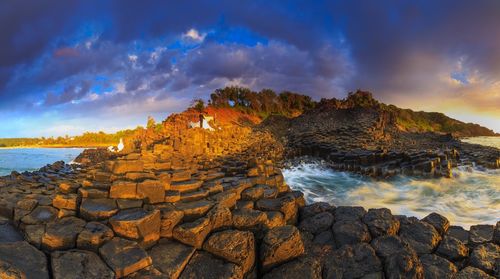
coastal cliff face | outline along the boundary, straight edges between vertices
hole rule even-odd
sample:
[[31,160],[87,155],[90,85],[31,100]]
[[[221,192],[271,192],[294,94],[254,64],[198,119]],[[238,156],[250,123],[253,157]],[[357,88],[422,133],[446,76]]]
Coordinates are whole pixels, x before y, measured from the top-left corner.
[[[0,179],[0,278],[328,278],[492,278],[499,276],[500,240],[500,224],[472,226],[469,231],[451,224],[443,215],[433,213],[422,219],[395,215],[388,209],[368,209],[319,203],[306,205],[301,192],[293,191],[285,183],[279,166],[288,158],[304,155],[324,157],[330,161],[332,166],[361,172],[371,169],[377,176],[402,167],[406,161],[413,174],[438,175],[467,156],[466,150],[478,155],[493,150],[471,145],[460,145],[449,135],[404,133],[395,127],[393,115],[369,106],[359,107],[317,108],[296,118],[270,118],[258,126],[245,122],[217,120],[211,124],[215,131],[188,127],[188,123],[198,116],[193,111],[171,116],[158,128],[146,129],[125,140],[127,147],[120,153],[109,153],[105,150],[86,151],[77,160],[83,164],[70,166],[59,162],[32,173],[14,173]],[[488,157],[472,155],[471,160],[481,161]],[[427,151],[432,147],[439,147],[442,153]],[[421,152],[407,152],[411,148]]]

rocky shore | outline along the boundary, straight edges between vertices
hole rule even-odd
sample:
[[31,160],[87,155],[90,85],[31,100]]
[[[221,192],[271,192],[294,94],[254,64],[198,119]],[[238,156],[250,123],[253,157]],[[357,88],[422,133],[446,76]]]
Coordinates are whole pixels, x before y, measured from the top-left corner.
[[[80,165],[68,165],[58,162],[31,173],[14,173],[0,179],[0,278],[498,278],[500,274],[500,222],[495,225],[475,225],[468,230],[452,225],[443,215],[433,213],[420,220],[413,217],[393,215],[388,208],[368,209],[320,203],[306,205],[302,193],[292,190],[286,185],[279,167],[284,158],[301,155],[324,156],[340,169],[387,175],[399,168],[403,173],[405,161],[414,174],[446,175],[451,166],[463,159],[465,149],[443,147],[442,152],[397,153],[398,148],[411,140],[385,132],[389,120],[377,116],[360,118],[357,133],[354,126],[346,126],[342,129],[330,118],[313,129],[306,115],[292,123],[287,120],[273,128],[267,123],[256,129],[239,125],[214,125],[214,132],[198,128],[187,129],[188,115],[175,115],[163,123],[164,133],[148,131],[126,142],[126,149],[119,153],[108,153],[104,150],[85,151],[78,159]],[[290,128],[287,138],[280,137],[278,126]],[[373,149],[375,140],[380,143],[376,146],[392,146],[392,150]],[[442,143],[429,140],[434,147]]]

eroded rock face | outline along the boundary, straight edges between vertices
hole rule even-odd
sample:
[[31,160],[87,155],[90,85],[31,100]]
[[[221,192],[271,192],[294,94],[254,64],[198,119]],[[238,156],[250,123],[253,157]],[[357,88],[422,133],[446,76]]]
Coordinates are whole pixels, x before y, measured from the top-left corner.
[[477,245],[492,241],[493,240],[494,228],[496,228],[492,225],[474,225],[476,226],[471,226],[469,233],[469,243],[472,245]]
[[433,254],[427,254],[420,257],[420,260],[424,269],[424,277],[431,279],[437,279],[444,278],[449,279],[454,278],[458,270],[455,265],[451,262],[445,259],[440,257]]
[[390,255],[385,259],[384,270],[386,278],[417,278],[421,279],[424,278],[424,272],[423,267],[419,259],[414,251],[410,250],[403,250]]
[[114,272],[100,259],[98,255],[90,251],[76,250],[71,250],[69,251],[59,251],[51,253],[51,260],[53,279],[78,279],[82,278],[97,279],[110,279],[114,278]]
[[201,218],[193,222],[188,223],[184,223],[175,227],[173,233],[173,238],[183,243],[194,247],[200,249],[202,246],[205,239],[211,230],[211,224],[209,218]]
[[207,240],[203,246],[203,249],[228,261],[235,263],[241,267],[244,274],[251,270],[255,261],[255,242],[253,233],[247,231],[227,230],[212,234]]
[[464,258],[468,256],[469,250],[467,246],[459,240],[451,236],[446,235],[440,243],[438,247],[436,252],[449,260],[454,261],[456,261]]
[[105,243],[99,250],[100,255],[104,259],[108,266],[112,268],[117,278],[121,278],[152,264],[152,258],[135,242],[121,238],[116,237]]
[[427,254],[431,253],[441,240],[441,237],[434,227],[428,223],[417,220],[402,224],[400,231],[400,237],[410,245],[419,255],[423,254]]
[[280,227],[276,227],[269,230],[265,235],[262,242],[260,250],[260,259],[263,270],[269,270],[275,266],[295,258],[303,254],[304,252],[304,245],[299,230],[293,226],[284,226]]
[[322,279],[322,270],[320,261],[318,259],[305,257],[299,257],[299,258],[286,263],[279,266],[273,269],[268,273],[263,276],[264,279]]
[[500,247],[492,243],[488,243],[479,245],[472,250],[470,257],[470,265],[481,269],[486,272],[491,274],[499,267],[498,262],[500,258]]
[[371,238],[368,228],[365,224],[360,221],[340,221],[335,223],[332,228],[333,233],[335,241],[338,247],[345,245],[350,245],[362,242],[370,242]]
[[394,235],[398,232],[400,224],[398,220],[393,216],[390,210],[385,208],[379,209],[371,209],[364,215],[362,220],[368,227],[372,236],[376,237],[384,235]]
[[489,275],[480,269],[469,266],[460,271],[456,276],[455,279],[494,279],[494,277]]
[[37,278],[44,279],[49,277],[47,266],[47,259],[43,252],[40,251],[31,245],[24,241],[19,241],[21,242],[0,243],[0,277],[10,278],[7,276],[17,276],[15,278]]

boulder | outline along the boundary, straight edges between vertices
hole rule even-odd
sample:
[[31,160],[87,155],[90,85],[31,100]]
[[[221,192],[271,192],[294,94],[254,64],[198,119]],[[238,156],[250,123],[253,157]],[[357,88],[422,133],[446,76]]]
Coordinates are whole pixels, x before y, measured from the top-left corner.
[[23,236],[18,231],[10,222],[4,221],[0,221],[0,243],[4,243],[22,241],[24,240]]
[[161,220],[160,237],[171,238],[174,227],[178,225],[182,220],[184,215],[184,212],[182,211],[169,208],[163,208],[165,209],[161,209]]
[[362,221],[367,225],[370,232],[373,237],[378,237],[384,235],[394,235],[398,232],[400,225],[399,221],[392,215],[390,210],[386,208],[382,208],[378,209],[371,209],[363,216]]
[[416,220],[402,225],[400,231],[399,235],[403,241],[407,242],[419,255],[431,253],[434,249],[440,243],[441,237],[433,226],[425,222]]
[[332,229],[334,237],[335,242],[338,248],[344,245],[350,245],[362,242],[370,242],[371,238],[368,228],[365,224],[360,221],[356,220],[350,221],[341,221],[334,223]]
[[[0,278],[31,278],[48,279],[49,275],[47,267],[47,260],[45,254],[23,240],[18,242],[0,243]],[[11,275],[16,277],[10,277]]]
[[142,208],[135,208],[121,211],[108,220],[110,224],[117,235],[136,240],[146,248],[158,240],[160,236],[161,221],[160,210],[148,211]]
[[299,212],[300,220],[303,220],[311,217],[317,214],[324,212],[329,212],[333,214],[334,213],[335,207],[325,202],[317,202],[300,208]]
[[187,202],[183,202],[175,203],[174,205],[178,210],[183,211],[184,215],[184,220],[187,221],[192,221],[204,216],[205,216],[208,211],[213,207],[214,203],[210,201],[204,200],[198,200],[200,201]]
[[321,279],[322,270],[320,261],[318,259],[307,257],[299,257],[299,258],[283,264],[273,269],[268,273],[263,276],[264,279]]
[[56,251],[51,254],[51,263],[53,278],[56,279],[78,279],[82,278],[95,279],[114,279],[114,272],[102,261],[98,255],[90,251],[76,250],[71,250],[69,251]]
[[304,219],[300,222],[299,227],[301,230],[311,232],[309,233],[317,234],[322,232],[328,229],[332,226],[334,219],[333,215],[329,212],[324,212],[317,214],[308,218]]
[[47,224],[45,232],[42,237],[42,248],[50,251],[70,249],[76,247],[76,242],[78,234],[82,231],[86,223],[84,220],[74,217],[65,217],[67,218],[58,219],[54,221]]
[[413,250],[402,250],[387,257],[384,261],[384,266],[385,278],[389,279],[396,278],[417,278],[421,279],[424,278],[424,272],[423,267],[419,259],[416,254]]
[[470,265],[479,268],[488,273],[493,273],[496,267],[496,261],[499,261],[500,257],[500,247],[495,244],[491,243],[488,243],[479,245],[472,250],[469,261]]
[[212,229],[209,217],[208,219],[206,216],[205,218],[201,218],[189,223],[184,223],[175,227],[173,231],[173,238],[185,244],[190,245],[200,250],[202,246],[205,239]]
[[80,207],[80,213],[81,217],[89,221],[103,220],[109,218],[118,212],[116,201],[112,199],[107,199],[101,198],[103,199],[84,199]]
[[280,264],[301,256],[304,252],[304,245],[299,231],[296,227],[287,225],[289,226],[276,227],[271,229],[264,235],[260,249],[260,258],[262,267],[265,272]]
[[229,230],[222,231],[212,234],[203,245],[203,249],[230,262],[232,262],[240,266],[244,274],[245,274],[251,270],[255,261],[255,242],[253,233],[247,231]]
[[450,226],[446,234],[447,235],[455,238],[461,241],[462,243],[467,245],[468,243],[469,235],[469,231],[465,230],[463,227],[457,226]]
[[233,263],[223,261],[222,259],[216,258],[207,252],[201,251],[197,251],[190,260],[188,264],[184,270],[181,274],[180,279],[210,279],[214,278],[223,279],[234,279],[243,278],[243,273],[241,267]]
[[267,219],[264,226],[266,229],[270,229],[275,227],[282,226],[286,225],[285,221],[284,216],[281,212],[275,211],[268,211],[264,213],[267,215]]
[[112,163],[112,172],[115,174],[124,174],[128,172],[143,172],[144,168],[143,166],[143,162],[140,160],[117,160]]
[[389,235],[384,235],[386,236],[381,236],[372,240],[371,245],[374,249],[376,253],[380,258],[384,260],[390,256],[404,250],[410,250],[414,252],[405,242],[403,242],[399,236]]
[[207,216],[210,220],[210,222],[212,225],[212,231],[215,231],[223,228],[227,228],[231,227],[233,223],[232,220],[232,214],[229,208],[226,206],[219,204],[218,204],[212,208],[207,214]]
[[450,279],[454,278],[458,270],[455,265],[451,262],[445,259],[433,254],[426,254],[419,257],[424,270],[424,278],[435,279]]
[[116,278],[121,278],[152,264],[152,260],[148,255],[145,250],[140,247],[136,242],[117,237],[114,237],[113,239],[105,243],[99,250],[101,256],[107,264],[114,271]]
[[473,245],[477,245],[492,241],[495,228],[493,225],[476,225],[470,227],[469,236],[469,244]]
[[489,275],[483,271],[479,269],[474,267],[468,266],[457,273],[457,275],[453,278],[456,279],[495,279],[494,277]]
[[438,233],[442,235],[446,233],[450,225],[449,220],[445,217],[439,214],[435,213],[431,213],[422,219],[422,221],[426,222],[432,225],[438,232]]
[[174,279],[178,278],[186,266],[196,250],[194,247],[188,246],[178,242],[170,240],[161,240],[160,243],[154,246],[149,253],[151,257],[153,262],[153,266],[165,276],[168,278],[172,278]]
[[437,248],[436,252],[449,260],[454,261],[460,260],[468,256],[469,251],[467,246],[459,240],[449,235],[445,235]]
[[295,201],[294,197],[288,195],[280,198],[272,199],[264,199],[258,200],[255,204],[255,208],[262,211],[279,211],[284,214],[285,220],[287,224],[295,224],[297,219],[298,208]]
[[366,210],[362,207],[341,206],[340,206],[335,209],[334,215],[335,219],[336,222],[340,221],[359,220],[366,214]]
[[105,242],[113,238],[114,234],[112,230],[104,224],[97,222],[88,222],[78,236],[77,241],[77,247],[80,249],[89,250],[97,252],[101,245]]
[[325,263],[323,273],[324,278],[382,278],[382,264],[371,246],[365,243],[359,243],[354,245],[345,245],[341,248],[332,252],[332,253],[325,258]]

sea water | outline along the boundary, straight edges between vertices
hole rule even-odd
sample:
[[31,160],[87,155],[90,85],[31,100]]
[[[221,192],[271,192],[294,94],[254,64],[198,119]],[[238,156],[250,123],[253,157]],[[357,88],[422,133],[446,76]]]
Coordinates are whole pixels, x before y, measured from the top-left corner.
[[[389,208],[395,214],[399,214],[421,218],[432,212],[437,212],[448,218],[453,225],[459,225],[468,228],[472,225],[479,224],[494,224],[500,220],[500,170],[487,170],[468,167],[461,167],[453,169],[453,178],[437,178],[433,179],[403,176],[397,176],[389,179],[379,180],[352,173],[336,171],[323,166],[319,163],[307,163],[282,170],[286,182],[292,189],[302,191],[305,195],[307,202],[327,202],[335,205],[360,206],[367,208]],[[500,138],[491,137],[468,138],[468,142],[500,147]]]
[[14,171],[20,172],[37,170],[42,167],[48,164],[51,164],[57,161],[64,161],[68,163],[75,159],[83,150],[82,148],[27,148],[3,149],[0,149],[0,176],[7,175]]

